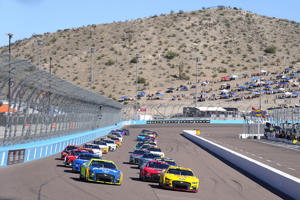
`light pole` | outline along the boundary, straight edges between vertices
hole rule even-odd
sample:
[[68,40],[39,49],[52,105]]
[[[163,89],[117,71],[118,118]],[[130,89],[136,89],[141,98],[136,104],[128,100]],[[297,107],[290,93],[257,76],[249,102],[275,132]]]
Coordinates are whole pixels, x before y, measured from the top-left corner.
[[9,50],[9,69],[8,86],[8,97],[7,95],[8,101],[8,107],[7,118],[5,130],[4,136],[4,140],[6,138],[8,129],[9,129],[9,136],[11,132],[10,125],[10,120],[11,104],[11,88],[12,84],[11,71],[11,40],[13,36],[13,34],[12,33],[8,33],[9,41],[8,52]]
[[136,56],[136,93],[135,104],[136,104],[135,108],[136,112],[134,113],[136,113],[135,118],[137,121],[138,117],[138,105],[137,107],[138,103],[138,61],[140,57],[139,53],[137,53]]
[[40,45],[42,45],[42,40],[38,39],[37,41],[38,49],[38,70],[40,70]]
[[49,81],[49,112],[51,112],[51,80],[52,76],[51,78],[52,74],[52,57],[50,57],[49,60],[50,60],[49,69],[49,78],[50,76]]
[[91,81],[90,79],[91,83],[90,84],[91,87],[91,90],[93,90],[94,84],[94,77],[93,72],[94,74],[93,70],[94,72],[93,67],[93,54],[95,51],[95,47],[91,47],[90,50],[91,55],[90,60],[90,74],[91,72],[90,77]]
[[262,93],[261,88],[261,67],[263,60],[264,57],[263,56],[259,56],[259,63],[260,61],[259,66],[259,77],[260,91],[259,106],[260,111],[262,108],[261,97]]
[[199,57],[196,57],[196,80],[195,95],[195,107],[197,107],[197,100],[198,86],[198,67]]

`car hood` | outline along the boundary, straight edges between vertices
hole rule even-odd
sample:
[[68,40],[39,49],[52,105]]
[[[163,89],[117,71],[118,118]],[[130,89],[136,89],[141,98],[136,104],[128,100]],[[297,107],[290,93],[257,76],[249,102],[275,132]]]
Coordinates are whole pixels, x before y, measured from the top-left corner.
[[171,179],[173,181],[180,181],[193,182],[197,182],[199,181],[198,178],[197,178],[194,176],[184,176],[171,174],[167,174],[166,173],[165,178]]
[[102,173],[114,175],[119,175],[121,174],[120,170],[116,169],[105,168],[93,167],[89,166],[91,167],[89,167],[90,171],[94,171],[96,173]]

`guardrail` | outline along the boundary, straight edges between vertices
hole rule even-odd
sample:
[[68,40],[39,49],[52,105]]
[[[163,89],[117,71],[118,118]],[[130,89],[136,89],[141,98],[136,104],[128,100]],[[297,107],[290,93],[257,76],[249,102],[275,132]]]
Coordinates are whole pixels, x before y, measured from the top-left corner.
[[248,173],[259,180],[284,194],[289,197],[296,199],[299,199],[300,195],[300,179],[292,176],[281,171],[266,165],[253,159],[247,157],[208,140],[196,135],[196,131],[183,131],[182,135],[198,145],[199,146],[213,153],[237,167]]

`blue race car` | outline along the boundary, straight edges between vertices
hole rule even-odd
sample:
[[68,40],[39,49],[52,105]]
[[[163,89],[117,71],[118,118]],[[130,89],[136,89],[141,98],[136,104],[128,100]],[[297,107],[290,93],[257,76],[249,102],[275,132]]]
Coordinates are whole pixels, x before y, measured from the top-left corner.
[[80,166],[84,163],[94,158],[97,159],[101,159],[101,157],[100,156],[96,154],[86,153],[81,153],[73,162],[72,171],[75,172],[80,172]]
[[113,161],[104,160],[100,159],[90,159],[92,160],[86,162],[81,165],[80,170],[80,180],[96,182],[110,184],[122,185],[121,184],[123,177],[122,171],[118,169],[118,168]]

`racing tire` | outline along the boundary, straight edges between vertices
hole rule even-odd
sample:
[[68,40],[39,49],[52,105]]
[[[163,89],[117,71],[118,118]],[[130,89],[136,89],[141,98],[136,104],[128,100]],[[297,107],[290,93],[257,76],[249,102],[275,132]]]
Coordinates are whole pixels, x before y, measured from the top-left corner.
[[82,181],[85,179],[83,177],[80,173],[79,179]]

